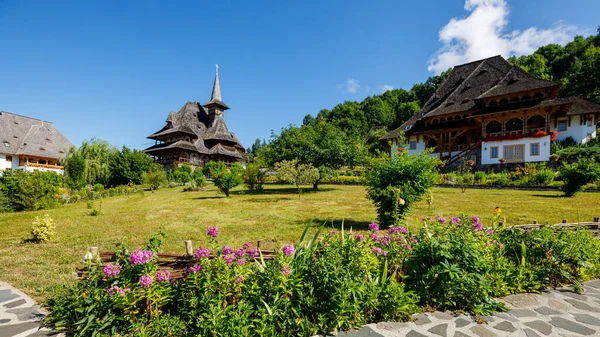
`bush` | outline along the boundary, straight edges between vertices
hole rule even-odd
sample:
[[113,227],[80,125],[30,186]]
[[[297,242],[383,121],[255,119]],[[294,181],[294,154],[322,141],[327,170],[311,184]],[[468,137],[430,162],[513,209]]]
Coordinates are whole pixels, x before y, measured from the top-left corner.
[[46,242],[51,240],[55,237],[56,231],[54,220],[50,216],[49,214],[45,214],[43,218],[36,217],[32,225],[31,236],[32,234],[32,241],[41,243]]
[[259,165],[254,163],[250,163],[252,164],[248,164],[243,175],[244,183],[247,188],[252,191],[258,190],[262,190],[262,186],[265,180],[265,173],[261,169]]
[[171,170],[168,174],[169,181],[173,181],[179,183],[188,183],[192,181],[193,180],[192,175],[192,170],[190,166],[186,164],[182,164],[182,165],[173,170]]
[[437,175],[437,168],[440,162],[438,158],[430,157],[428,153],[420,153],[412,156],[404,150],[392,159],[377,160],[373,162],[372,167],[367,173],[368,195],[377,208],[379,222],[385,226],[391,226],[403,219],[410,208],[415,202],[419,201],[428,189],[432,187]]
[[486,184],[487,180],[487,176],[485,172],[479,171],[478,171],[474,173],[474,179],[477,184],[481,184],[482,185]]
[[234,170],[230,171],[226,171],[219,174],[213,177],[213,182],[216,187],[228,197],[230,194],[230,190],[240,185],[243,181],[242,177],[240,173],[234,169]]
[[219,174],[224,172],[228,170],[227,169],[226,165],[222,162],[209,161],[205,166],[203,170],[204,175],[208,178],[212,178]]
[[208,185],[207,180],[203,173],[201,169],[196,169],[193,174],[193,177],[195,186],[200,188],[205,187]]
[[299,200],[302,192],[301,186],[314,183],[319,177],[319,170],[310,164],[302,164],[297,160],[285,160],[275,164],[275,169],[279,180],[285,182],[295,185],[298,191]]
[[498,173],[490,173],[488,176],[488,181],[487,179],[488,184],[495,186],[507,186],[511,184],[508,173],[504,172],[500,172]]
[[102,192],[104,189],[104,185],[99,183],[94,185],[94,191],[97,192]]
[[561,189],[566,196],[570,197],[581,191],[584,185],[588,184],[600,179],[600,164],[595,161],[594,158],[581,158],[576,162],[571,164],[563,163],[559,170],[560,176],[564,183]]
[[148,185],[153,191],[164,185],[167,184],[168,179],[167,178],[167,174],[162,165],[154,164],[148,172],[143,172],[141,176],[141,180],[144,185]]
[[16,211],[31,210],[35,210],[52,208],[58,205],[58,201],[55,196],[62,185],[62,176],[53,172],[41,172],[43,171],[27,172],[20,169],[15,171],[4,171],[0,179],[0,188],[7,199],[8,197],[8,206],[4,207]]
[[473,185],[475,182],[475,178],[474,174],[470,173],[464,173],[462,177],[462,184],[469,185]]

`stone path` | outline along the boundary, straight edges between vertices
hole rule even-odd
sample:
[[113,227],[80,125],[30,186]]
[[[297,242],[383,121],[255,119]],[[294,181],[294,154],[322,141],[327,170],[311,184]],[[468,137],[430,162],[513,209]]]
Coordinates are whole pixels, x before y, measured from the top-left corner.
[[454,315],[449,312],[437,312],[414,315],[412,322],[405,323],[391,322],[383,322],[375,324],[369,324],[361,329],[348,332],[339,333],[338,336],[349,337],[465,337],[501,337],[505,336],[518,337],[573,336],[600,336],[600,279],[584,283],[585,294],[580,295],[567,289],[561,289],[545,291],[539,294],[521,294],[508,296],[502,299],[511,310],[491,316],[482,317],[488,324],[477,324],[471,316],[463,315]]
[[[471,316],[463,315],[455,315],[449,312],[437,312],[414,315],[412,322],[403,323],[393,322],[384,322],[368,325],[358,330],[337,334],[346,337],[480,337],[509,336],[513,337],[578,336],[600,336],[600,279],[584,283],[585,294],[579,295],[567,289],[550,290],[537,294],[521,294],[508,296],[502,299],[511,309],[504,313],[483,317],[487,324],[477,324]],[[41,308],[28,296],[4,282],[0,281],[0,337],[23,337],[27,336],[44,337],[51,336],[60,337],[64,336],[42,327],[42,321],[46,314],[45,310]]]
[[47,313],[44,309],[39,307],[35,301],[23,293],[4,282],[0,281],[0,337],[18,337],[33,336],[40,337],[53,336],[58,337],[64,335],[53,332],[46,328],[42,328],[42,321]]

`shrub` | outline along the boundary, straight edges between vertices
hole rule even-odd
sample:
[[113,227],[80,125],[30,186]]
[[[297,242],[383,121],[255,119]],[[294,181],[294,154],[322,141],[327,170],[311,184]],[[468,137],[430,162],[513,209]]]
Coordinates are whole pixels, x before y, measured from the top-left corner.
[[469,185],[473,185],[475,182],[475,178],[474,174],[470,173],[464,173],[462,177],[462,184]]
[[167,178],[167,174],[162,165],[156,164],[151,167],[151,170],[147,172],[143,172],[141,176],[141,180],[144,185],[148,185],[153,191],[166,184],[168,180]]
[[188,183],[192,181],[193,181],[192,174],[192,170],[190,166],[186,164],[182,164],[182,165],[173,170],[170,171],[168,175],[170,181],[174,181],[178,183]]
[[241,174],[235,170],[231,171],[226,171],[219,174],[213,177],[213,182],[216,187],[228,197],[230,194],[230,190],[242,184],[243,180]]
[[392,159],[377,160],[373,162],[372,167],[367,173],[368,195],[377,208],[379,221],[382,225],[391,226],[402,220],[412,205],[421,199],[427,190],[432,187],[437,175],[437,168],[439,164],[439,158],[430,157],[428,153],[420,153],[412,156],[404,150]]
[[206,178],[200,169],[196,169],[194,172],[193,177],[195,186],[198,187],[203,188],[201,187],[206,187],[208,183]]
[[217,175],[226,171],[227,171],[227,169],[226,165],[222,162],[209,161],[205,166],[203,170],[204,175],[208,178],[212,178]]
[[94,191],[97,192],[102,192],[104,189],[104,185],[99,183],[94,185]]
[[486,184],[487,178],[487,176],[485,172],[481,171],[478,171],[474,173],[474,179],[477,184],[482,184],[482,185]]
[[581,158],[576,162],[571,164],[563,163],[559,170],[560,176],[564,183],[561,189],[564,192],[565,196],[571,197],[581,190],[584,185],[588,184],[600,179],[600,164],[595,161],[594,158]]
[[35,210],[52,208],[58,205],[58,201],[55,196],[62,185],[62,177],[56,173],[52,172],[41,172],[43,171],[27,172],[20,169],[15,171],[5,171],[0,178],[0,188],[4,194],[8,199],[9,209],[17,211],[30,210]]
[[33,242],[46,242],[52,240],[56,234],[56,230],[54,221],[49,214],[45,214],[43,218],[36,217],[32,224],[32,228],[31,233]]
[[0,187],[0,213],[6,212],[10,212],[11,210],[10,203],[10,199],[6,196],[2,190],[1,185]]
[[488,175],[488,183],[494,186],[505,186],[510,185],[510,181],[509,176],[506,172],[501,172],[497,173],[492,173]]
[[302,164],[297,160],[285,160],[275,164],[275,169],[277,173],[277,177],[282,181],[295,185],[298,191],[300,199],[302,191],[301,186],[304,185],[311,184],[319,178],[319,170],[310,164]]
[[250,163],[252,164],[248,164],[243,175],[244,183],[247,188],[252,191],[258,190],[262,190],[262,186],[265,180],[265,173],[261,169],[259,165],[254,163]]

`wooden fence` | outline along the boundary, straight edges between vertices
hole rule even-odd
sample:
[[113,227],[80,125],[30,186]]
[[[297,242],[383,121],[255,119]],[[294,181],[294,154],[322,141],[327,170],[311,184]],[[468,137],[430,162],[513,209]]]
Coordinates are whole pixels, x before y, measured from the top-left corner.
[[[185,269],[196,264],[197,260],[193,256],[194,252],[192,242],[188,239],[185,243],[186,254],[182,255],[158,253],[158,265],[160,270],[170,270],[172,279],[177,279],[185,277]],[[558,229],[570,229],[585,228],[594,233],[595,237],[600,238],[600,217],[595,217],[592,222],[568,223],[566,219],[559,224],[549,225],[539,224],[534,220],[532,224],[526,224],[514,226],[509,226],[509,228],[515,227],[523,229],[538,229],[542,227],[550,227]],[[99,252],[98,247],[91,247],[90,251],[86,254],[86,258],[94,260],[98,257],[102,266],[108,263],[115,262],[116,257],[114,252]],[[273,260],[275,256],[274,250],[261,250],[261,241],[257,241],[257,248],[261,252],[263,260]],[[73,274],[74,278],[81,280],[87,276],[88,272],[86,267],[77,268],[77,272]],[[217,258],[214,254],[208,258]],[[248,262],[253,262],[253,259],[248,259]]]

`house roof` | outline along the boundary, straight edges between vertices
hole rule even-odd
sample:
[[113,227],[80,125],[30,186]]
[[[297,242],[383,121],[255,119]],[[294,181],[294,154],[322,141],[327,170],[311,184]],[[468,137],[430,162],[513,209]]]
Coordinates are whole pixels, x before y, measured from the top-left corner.
[[241,159],[245,158],[239,152],[226,149],[221,144],[217,144],[210,149],[210,154],[217,155],[223,155]]
[[505,95],[513,93],[526,91],[543,88],[559,86],[557,83],[549,81],[538,79],[529,74],[519,67],[512,67],[512,69],[501,79],[499,83],[482,94],[477,98],[487,98]]
[[19,115],[3,111],[0,111],[0,153],[4,153],[14,155],[28,155],[49,158],[63,158],[73,145],[61,132],[56,129],[53,123]]
[[209,107],[213,105],[219,106],[224,110],[230,109],[229,108],[222,100],[220,86],[218,72],[218,67],[217,69],[213,85],[213,89],[210,101],[204,104],[205,107]]

